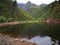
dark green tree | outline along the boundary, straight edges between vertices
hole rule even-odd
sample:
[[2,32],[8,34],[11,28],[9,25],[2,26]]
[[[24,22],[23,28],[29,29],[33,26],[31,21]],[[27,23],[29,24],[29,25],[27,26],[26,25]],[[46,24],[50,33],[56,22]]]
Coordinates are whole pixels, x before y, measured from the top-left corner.
[[59,0],[59,4],[60,4],[60,0]]

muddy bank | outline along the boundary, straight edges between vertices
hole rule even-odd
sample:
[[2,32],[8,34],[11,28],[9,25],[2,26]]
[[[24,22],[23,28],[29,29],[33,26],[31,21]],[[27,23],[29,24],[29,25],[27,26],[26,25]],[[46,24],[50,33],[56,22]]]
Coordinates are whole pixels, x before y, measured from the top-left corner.
[[60,25],[60,19],[54,19],[51,18],[47,19],[43,21],[44,23],[51,24]]

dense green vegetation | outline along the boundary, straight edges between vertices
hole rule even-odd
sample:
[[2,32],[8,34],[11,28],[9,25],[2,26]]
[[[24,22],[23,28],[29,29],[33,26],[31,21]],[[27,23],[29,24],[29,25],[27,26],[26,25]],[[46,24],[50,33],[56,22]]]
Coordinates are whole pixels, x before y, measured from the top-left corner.
[[54,1],[56,2],[53,2],[50,4],[44,7],[42,7],[37,11],[36,12],[31,14],[31,16],[32,14],[34,18],[40,20],[44,19],[42,20],[49,18],[53,18],[51,17],[55,18],[60,19],[60,3],[59,5],[58,1]]
[[41,8],[39,7],[41,6],[38,6],[34,4],[30,6],[32,7],[29,8],[29,10],[27,10],[28,14],[30,14],[30,16],[34,17],[36,17],[32,15]]
[[15,21],[28,20],[32,20],[32,17],[28,15],[30,14],[28,14],[22,10],[18,8],[16,2],[11,0],[6,1],[8,0],[6,0],[2,1],[4,0],[0,0],[0,22],[10,22]]
[[[31,14],[29,15],[33,17],[32,13],[34,13],[40,9],[40,6],[34,4],[29,1],[25,4],[23,5],[25,6],[19,6],[19,4],[17,4],[19,8],[22,7],[21,9],[25,11],[29,14]],[[44,3],[43,5],[45,6]],[[20,5],[22,5],[21,3]],[[41,7],[42,7],[42,6],[41,5]]]

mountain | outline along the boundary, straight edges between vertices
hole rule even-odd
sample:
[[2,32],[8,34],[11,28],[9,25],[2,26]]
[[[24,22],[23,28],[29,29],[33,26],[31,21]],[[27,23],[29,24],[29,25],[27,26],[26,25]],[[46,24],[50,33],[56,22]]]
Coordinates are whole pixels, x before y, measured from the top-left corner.
[[44,7],[48,5],[43,3],[39,6],[42,7]]
[[21,8],[26,4],[23,3],[17,3],[18,7]]
[[25,11],[32,17],[34,18],[39,16],[34,14],[39,10],[40,10],[40,8],[47,6],[47,4],[43,4],[39,5],[34,4],[29,1],[23,6],[22,7],[20,6],[19,5],[18,3],[18,7],[21,7],[21,9]]
[[[21,9],[29,13],[29,15],[31,11],[32,12],[39,9],[41,7],[39,6],[34,4],[29,1],[25,4],[23,4],[22,8]],[[22,4],[18,4],[17,3],[18,7],[22,7],[20,6],[18,5],[20,5]]]
[[28,14],[24,11],[19,8],[18,7],[16,3],[18,3],[16,1],[8,0],[9,1],[6,0],[2,1],[4,0],[0,0],[0,22],[8,22],[15,21],[28,20],[32,20],[32,17],[28,15],[30,14]]
[[30,16],[34,17],[33,14],[34,13],[40,9],[40,6],[35,5],[33,4],[29,9],[27,12],[29,12],[27,13],[31,15]]
[[[31,16],[34,18],[32,14],[33,13],[34,13],[41,8],[40,7],[40,6],[34,4],[29,1],[23,6],[22,7],[21,9],[25,11]],[[18,7],[19,7],[19,6],[18,5]]]
[[26,11],[29,10],[30,6],[31,8],[32,3],[29,1],[21,8]]
[[36,17],[39,18],[37,17],[38,15],[34,15],[37,13],[38,14],[37,11],[46,6],[48,5],[46,4],[41,4],[40,6],[36,5],[32,5],[29,11],[28,11],[30,15],[36,19]]
[[44,20],[42,19],[53,18],[51,17],[55,18],[60,19],[60,12],[59,8],[60,10],[60,5],[58,1],[54,1],[56,2],[51,2],[53,3],[46,5],[48,6],[42,7],[37,11],[34,13],[32,13],[33,17],[38,20]]

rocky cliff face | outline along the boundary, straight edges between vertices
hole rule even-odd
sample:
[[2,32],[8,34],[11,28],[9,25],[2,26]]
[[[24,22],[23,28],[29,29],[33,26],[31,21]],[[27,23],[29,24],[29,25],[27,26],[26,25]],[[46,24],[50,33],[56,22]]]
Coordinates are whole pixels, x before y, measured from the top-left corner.
[[30,6],[31,8],[32,3],[29,1],[21,8],[26,11],[29,10]]

